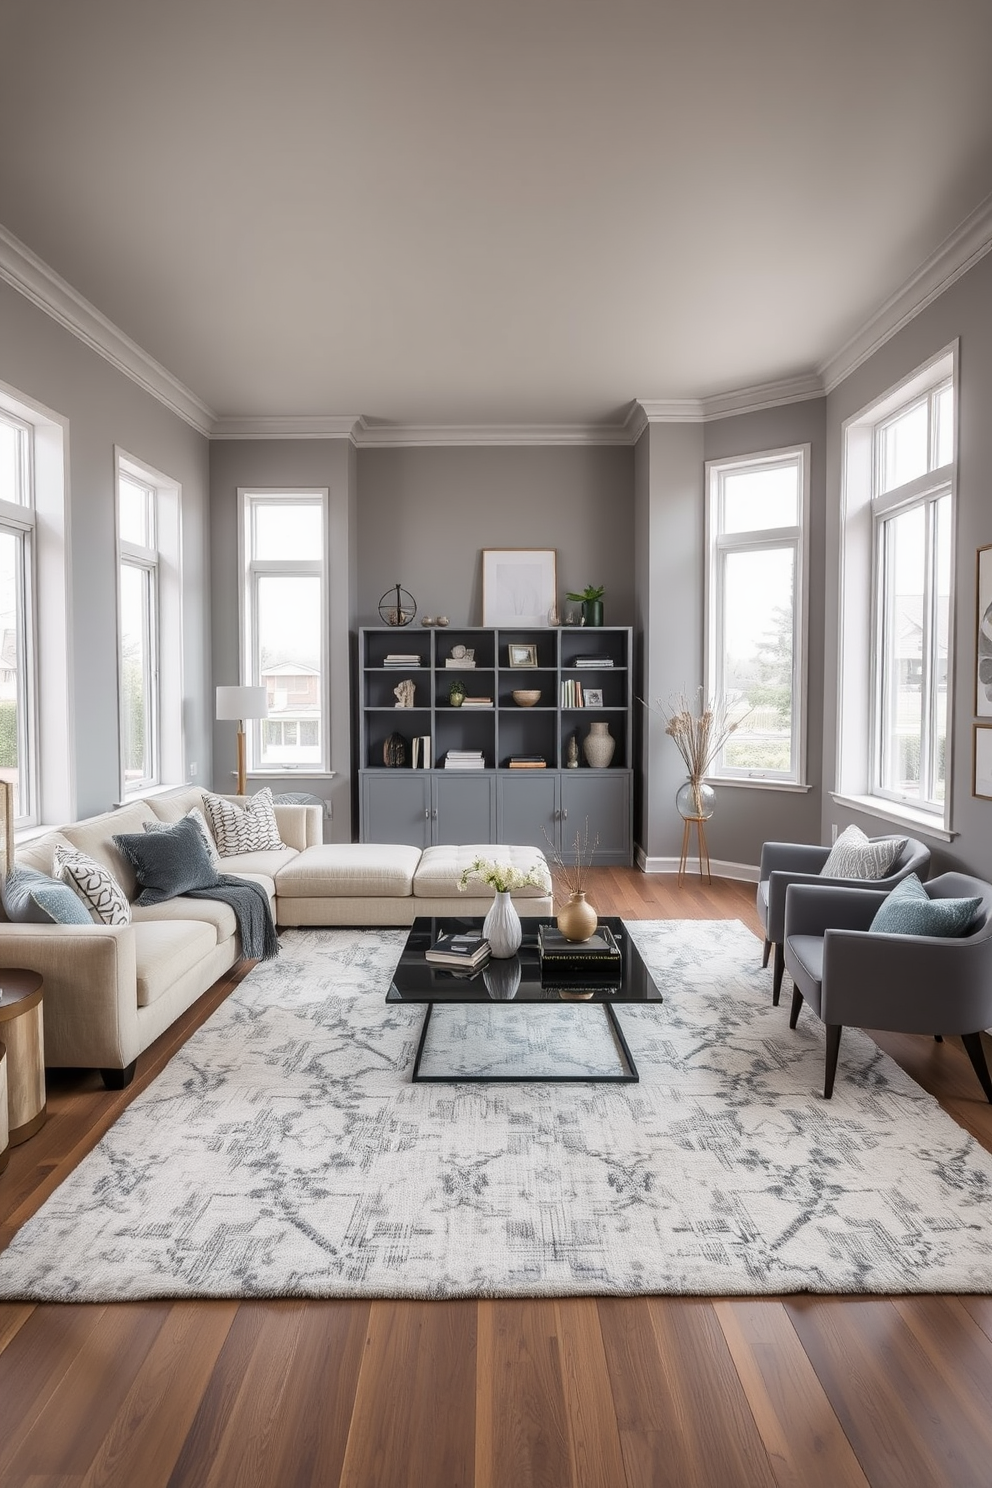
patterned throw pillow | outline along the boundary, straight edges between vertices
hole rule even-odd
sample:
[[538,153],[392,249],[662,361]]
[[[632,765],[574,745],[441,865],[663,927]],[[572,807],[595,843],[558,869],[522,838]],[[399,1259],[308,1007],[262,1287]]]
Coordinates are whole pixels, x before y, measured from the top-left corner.
[[283,848],[275,816],[271,788],[265,787],[249,798],[244,808],[221,797],[204,792],[204,801],[211,829],[221,857]]
[[212,888],[218,883],[218,875],[211,862],[201,828],[188,816],[159,831],[114,835],[114,842],[124,856],[134,867],[140,892],[134,902],[140,906],[151,906],[182,895],[191,890]]
[[[217,850],[216,844],[203,814],[199,809],[194,807],[180,820],[192,820],[197,827],[203,838],[211,864],[215,869],[220,867],[220,856]],[[144,823],[144,829],[145,833],[158,833],[170,831],[175,824],[174,822],[155,821]]]
[[836,839],[820,875],[841,878],[875,880],[883,878],[888,874],[906,845],[906,839],[892,837],[873,841],[857,826],[852,824]]
[[910,874],[890,892],[878,910],[869,928],[871,932],[880,933],[950,937],[964,936],[982,903],[981,898],[930,898],[916,874]]
[[0,887],[0,894],[7,917],[13,923],[76,924],[90,925],[90,916],[71,887],[29,867],[15,866]]
[[54,853],[55,877],[70,886],[80,899],[94,922],[113,926],[128,925],[131,921],[130,905],[123,890],[107,869],[85,854],[75,849],[56,845]]

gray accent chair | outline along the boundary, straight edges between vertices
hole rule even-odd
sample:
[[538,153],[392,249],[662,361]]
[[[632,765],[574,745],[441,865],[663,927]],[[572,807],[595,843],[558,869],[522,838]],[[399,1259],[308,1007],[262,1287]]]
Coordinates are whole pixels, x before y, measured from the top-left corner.
[[[775,951],[773,978],[773,1006],[779,1004],[784,966],[784,929],[787,888],[793,884],[814,884],[818,886],[868,887],[886,892],[912,872],[924,881],[929,870],[930,851],[922,842],[909,837],[890,873],[883,879],[875,880],[823,877],[820,871],[827,861],[831,848],[819,845],[773,842],[767,842],[762,845],[756,900],[758,913],[764,927],[763,967],[767,966],[772,946]],[[878,836],[870,841],[884,840]],[[887,837],[901,834],[883,834]]]
[[992,1025],[992,884],[964,874],[948,872],[923,885],[930,899],[980,897],[982,901],[967,935],[952,938],[869,932],[868,928],[887,894],[882,890],[851,887],[822,888],[801,884],[788,887],[785,919],[785,965],[795,985],[789,1026],[795,1029],[803,1003],[807,1003],[826,1025],[825,1099],[832,1095],[842,1029],[845,1025],[893,1032],[960,1035],[987,1098],[992,1104],[992,1084],[980,1036],[981,1030]]

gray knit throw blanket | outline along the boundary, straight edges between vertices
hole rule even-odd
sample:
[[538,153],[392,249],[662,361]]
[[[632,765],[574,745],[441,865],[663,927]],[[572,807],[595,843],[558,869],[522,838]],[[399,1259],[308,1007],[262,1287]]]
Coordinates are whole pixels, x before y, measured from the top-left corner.
[[279,942],[265,889],[259,884],[230,875],[220,874],[215,885],[204,888],[184,890],[187,897],[220,900],[230,905],[236,917],[241,940],[243,957],[250,960],[266,961],[278,956]]

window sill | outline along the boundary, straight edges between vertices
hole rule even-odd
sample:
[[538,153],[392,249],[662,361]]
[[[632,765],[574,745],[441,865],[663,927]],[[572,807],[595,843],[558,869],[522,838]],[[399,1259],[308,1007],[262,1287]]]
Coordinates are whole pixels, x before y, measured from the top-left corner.
[[716,787],[725,787],[793,793],[808,793],[813,789],[813,785],[781,781],[732,777],[706,776],[706,783]]
[[[333,779],[338,772],[319,768],[311,769],[301,766],[296,767],[284,767],[262,770],[248,770],[245,778],[265,780],[301,778],[314,780],[319,779]],[[232,771],[232,776],[237,773]]]
[[871,816],[903,826],[910,827],[943,841],[950,842],[959,834],[944,827],[942,822],[932,814],[872,796],[847,795],[830,791],[830,798],[837,804],[850,807]]

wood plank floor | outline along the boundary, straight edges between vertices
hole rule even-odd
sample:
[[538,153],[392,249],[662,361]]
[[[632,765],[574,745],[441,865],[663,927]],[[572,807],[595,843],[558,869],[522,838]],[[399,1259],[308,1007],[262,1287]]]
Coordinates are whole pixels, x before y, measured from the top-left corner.
[[[12,1488],[441,1488],[977,1488],[992,1485],[992,1298],[923,1295],[909,1298],[634,1299],[450,1302],[195,1302],[76,1306],[0,1305],[0,1486]],[[143,1058],[132,1090],[108,1095],[90,1073],[52,1072],[48,1124],[14,1153],[0,1184],[0,1246],[8,1239],[236,983],[231,977],[208,995]],[[599,910],[636,918],[740,918],[756,932],[752,886],[690,879],[681,891],[671,877],[600,868],[591,875],[590,898]],[[991,1151],[992,1118],[960,1044],[885,1036],[884,1047]]]

